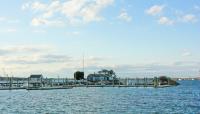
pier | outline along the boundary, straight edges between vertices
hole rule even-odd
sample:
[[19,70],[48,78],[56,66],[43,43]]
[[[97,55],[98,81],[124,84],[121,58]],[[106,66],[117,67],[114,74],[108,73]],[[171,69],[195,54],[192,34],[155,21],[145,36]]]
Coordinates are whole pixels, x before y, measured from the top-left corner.
[[1,77],[0,80],[0,90],[16,90],[20,89],[35,90],[41,90],[60,89],[70,89],[76,87],[153,87],[157,88],[162,87],[169,87],[173,85],[171,83],[170,85],[169,79],[167,82],[161,83],[160,79],[156,77],[152,78],[118,78],[117,80],[113,80],[113,81],[109,83],[106,81],[93,82],[89,81],[86,79],[81,80],[77,80],[72,78],[43,78],[42,75],[36,75],[38,76],[34,76],[27,78],[8,77]]

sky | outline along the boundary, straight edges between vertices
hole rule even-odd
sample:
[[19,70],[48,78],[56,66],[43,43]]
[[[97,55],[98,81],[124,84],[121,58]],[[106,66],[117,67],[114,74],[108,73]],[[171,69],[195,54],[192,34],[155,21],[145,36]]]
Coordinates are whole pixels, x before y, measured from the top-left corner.
[[12,76],[27,77],[31,74],[42,74],[46,77],[73,77],[73,73],[78,70],[82,71],[83,67],[83,57],[84,59],[85,75],[104,69],[113,69],[119,77],[151,77],[165,75],[172,77],[196,77],[200,76],[200,55],[199,51],[200,47],[200,0],[111,0],[0,0],[0,76]]

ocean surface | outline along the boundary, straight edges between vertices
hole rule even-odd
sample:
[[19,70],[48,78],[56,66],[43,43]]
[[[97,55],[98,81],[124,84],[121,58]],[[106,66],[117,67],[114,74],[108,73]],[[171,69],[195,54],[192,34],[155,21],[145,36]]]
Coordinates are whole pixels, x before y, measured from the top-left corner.
[[59,90],[35,90],[31,91],[23,90],[0,90],[0,114],[136,114],[140,113],[149,114],[159,114],[178,113],[195,114],[200,114],[200,81],[180,81],[180,85],[175,87],[163,88],[117,88],[119,87],[111,88],[78,88]]

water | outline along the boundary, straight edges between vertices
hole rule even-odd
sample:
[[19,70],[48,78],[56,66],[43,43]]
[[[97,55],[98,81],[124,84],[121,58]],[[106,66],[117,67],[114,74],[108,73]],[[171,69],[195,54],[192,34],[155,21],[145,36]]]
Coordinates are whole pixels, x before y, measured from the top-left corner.
[[180,81],[181,85],[176,87],[164,88],[154,89],[156,88],[105,88],[76,88],[64,90],[45,90],[41,91],[37,90],[36,91],[16,90],[9,91],[5,90],[0,92],[0,114],[8,114],[6,113],[15,114],[44,114],[48,113],[53,114],[86,114],[101,114],[99,113],[108,114],[119,114],[148,113],[159,113],[163,114],[168,113],[188,113],[195,114],[200,113],[200,81]]

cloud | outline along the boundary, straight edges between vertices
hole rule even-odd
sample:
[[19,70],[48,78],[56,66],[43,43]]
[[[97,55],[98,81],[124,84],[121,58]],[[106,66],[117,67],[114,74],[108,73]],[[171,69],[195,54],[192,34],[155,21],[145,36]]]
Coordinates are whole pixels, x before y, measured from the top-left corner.
[[155,5],[146,10],[146,12],[148,15],[152,15],[153,16],[157,15],[161,13],[165,7],[164,5]]
[[5,31],[7,32],[12,32],[10,33],[17,32],[17,29],[13,28],[10,28]]
[[110,5],[115,1],[113,0],[96,0],[95,3],[89,3],[88,5],[81,9],[80,13],[84,22],[86,22],[99,21],[103,19],[104,18],[100,16],[100,12],[105,8]]
[[19,46],[11,46],[1,47],[0,50],[0,56],[2,56],[10,54],[23,53],[27,53],[25,54],[29,53],[42,52],[48,52],[54,49],[52,48],[54,47],[52,47],[48,45],[39,45],[35,46],[31,45],[21,45]]
[[193,54],[186,49],[184,49],[182,55],[183,57],[187,57],[192,55]]
[[45,19],[33,18],[31,24],[31,25],[35,26],[44,25],[48,23],[48,20]]
[[197,22],[198,21],[197,17],[193,14],[187,14],[183,16],[182,17],[182,21],[185,22]]
[[[58,74],[63,73],[64,77],[66,73],[71,73],[70,76],[73,76],[74,71],[82,69],[82,58],[78,58],[67,55],[62,53],[62,54],[57,51],[53,46],[45,45],[46,44],[42,45],[27,45],[5,46],[7,47],[2,46],[0,49],[0,68],[6,68],[10,71],[12,71],[16,74],[22,75],[23,74],[28,75],[32,73],[39,73],[48,74]],[[136,64],[138,65],[130,64],[117,64],[119,65],[108,64],[109,61],[113,59],[112,57],[108,57],[102,56],[104,57],[96,56],[87,56],[89,57],[85,57],[85,70],[87,74],[95,72],[102,69],[112,69],[116,72],[118,76],[125,77],[145,77],[149,76],[152,77],[161,75],[176,76],[183,76],[189,73],[192,75],[196,73],[200,67],[200,61],[176,61],[171,63],[165,64],[158,63],[144,64]]]
[[81,15],[82,14],[80,14],[82,9],[87,5],[85,4],[89,2],[85,0],[71,0],[67,2],[64,2],[63,4],[63,8],[62,6],[61,13],[63,14],[67,17],[71,19],[72,19]]
[[57,23],[56,15],[61,15],[59,16],[63,18],[60,20],[65,20],[61,22],[59,20],[59,23],[65,23],[67,22],[68,24],[83,23],[87,23],[95,21],[100,21],[104,19],[104,17],[100,15],[101,12],[115,1],[113,0],[71,0],[60,2],[62,1],[56,0],[54,1],[49,2],[51,3],[42,3],[38,1],[30,3],[26,3],[22,5],[22,9],[25,10],[30,9],[31,12],[33,12],[34,16],[32,20],[31,25],[35,26],[44,25],[57,25],[55,24],[48,24],[51,23]]
[[120,15],[118,17],[119,19],[124,21],[128,22],[132,21],[132,17],[130,16],[129,15],[126,10],[122,10],[120,13]]
[[[166,13],[162,13],[165,8],[165,5],[155,5],[151,7],[145,11],[148,15],[154,16],[158,19],[158,23],[162,25],[174,25],[176,23],[194,23],[198,21],[198,17],[197,16],[199,15],[195,14],[195,12],[194,11],[190,13],[185,13],[182,11],[175,9],[171,8],[171,12],[170,12],[170,10],[169,8],[167,14],[168,16],[166,16]],[[194,6],[194,9],[197,10],[199,9],[199,6],[195,5],[197,6]],[[169,17],[169,14],[172,13],[176,15],[170,15]],[[170,19],[170,17],[173,17],[173,19]]]
[[58,26],[63,26],[66,24],[62,21],[60,20],[50,20],[42,18],[33,18],[31,22],[31,25],[34,26],[39,26],[44,25],[51,26],[55,26],[60,27]]
[[11,24],[18,24],[20,21],[17,19],[12,18],[3,16],[1,17],[0,18],[0,22]]
[[[142,77],[140,78],[147,77],[153,77],[157,76],[166,75],[172,77],[178,77],[189,76],[194,76],[198,73],[198,69],[200,66],[200,61],[175,61],[170,63],[165,64],[159,63],[141,64],[121,64],[115,65],[107,64],[101,64],[101,62],[96,62],[95,64],[91,63],[85,66],[87,73],[91,73],[96,72],[102,69],[112,69],[116,72],[118,76],[123,77]],[[102,61],[101,59],[98,61]]]
[[31,8],[34,10],[39,11],[43,10],[41,11],[46,10],[47,6],[47,5],[37,1],[33,3],[32,2]]
[[[82,33],[79,31],[69,31],[65,33],[67,34],[65,35],[69,35],[78,36]],[[73,38],[74,38],[74,37],[73,36]]]
[[[55,48],[51,46],[47,45],[19,45],[15,46],[9,46],[3,47],[3,45],[0,49],[0,61],[1,63],[18,64],[39,64],[48,63],[46,64],[54,63],[58,63],[73,62],[73,64],[78,64],[74,62],[76,62],[80,60],[82,63],[82,58],[81,60],[79,59],[73,58],[64,54],[60,54],[55,52]],[[90,56],[87,58],[85,58],[88,64],[93,64],[110,58],[102,57]]]
[[101,61],[105,59],[105,58],[102,57],[90,56],[89,55],[88,60],[93,61]]
[[[48,45],[17,45],[15,46],[2,46],[0,49],[0,68],[5,68],[8,72],[13,72],[17,75],[22,76],[26,76],[32,73],[41,73],[48,76],[54,74],[58,74],[63,73],[63,76],[68,73],[68,74],[71,73],[70,77],[71,76],[73,76],[74,71],[82,69],[82,59],[70,56],[66,54],[60,53],[53,47]],[[87,56],[89,57],[85,57],[85,67],[88,68],[93,65],[94,66],[99,66],[99,68],[103,68],[104,65],[100,66],[99,64],[107,58],[98,57],[94,56]],[[90,69],[87,70],[90,71]]]
[[196,5],[194,5],[194,9],[198,11],[200,10],[200,6]]
[[29,9],[30,5],[30,3],[26,3],[22,4],[21,10],[22,9],[23,10],[25,10]]
[[181,55],[184,57],[191,56],[191,53],[189,52],[185,52]]
[[72,34],[75,35],[79,35],[81,33],[77,31],[73,31]]
[[47,45],[43,44],[45,45],[26,45],[6,46],[1,46],[0,49],[0,68],[5,68],[10,72],[14,72],[14,73],[19,75],[20,76],[28,75],[34,72],[39,73],[44,73],[55,72],[60,69],[64,67],[67,68],[72,68],[72,66],[75,66],[77,61],[69,56],[65,54],[61,54],[57,52],[53,46]]
[[163,17],[165,16],[161,17],[160,17],[158,21],[159,24],[166,25],[173,25],[174,23],[175,22],[167,17]]
[[20,20],[16,19],[10,19],[12,20],[8,20],[6,21],[10,24],[16,24],[20,23]]
[[157,76],[166,75],[172,77],[185,77],[192,76],[194,77],[198,75],[198,73],[200,65],[200,61],[177,61],[167,64],[158,64],[160,63],[153,64],[135,65],[130,65],[132,64],[126,65],[118,65],[114,67],[111,67],[111,69],[114,69],[117,73],[119,75],[124,77],[128,76],[127,77],[133,76],[131,77],[142,77],[140,78],[147,77],[153,77]]
[[0,22],[3,21],[7,20],[6,19],[6,17],[0,17]]
[[31,64],[43,64],[46,63],[44,64],[48,63],[46,64],[57,63],[61,63],[65,62],[70,61],[70,57],[66,56],[67,55],[53,54],[42,54],[44,55],[37,54],[33,54],[31,55],[18,56],[10,57],[1,57],[1,61],[5,62],[3,63],[12,64],[26,64],[24,65]]
[[13,27],[9,28],[4,28],[1,30],[0,31],[0,32],[7,33],[14,33],[18,31],[18,29],[16,28],[11,28]]
[[31,32],[36,33],[46,33],[46,31],[44,30],[38,29],[37,31],[36,29]]

